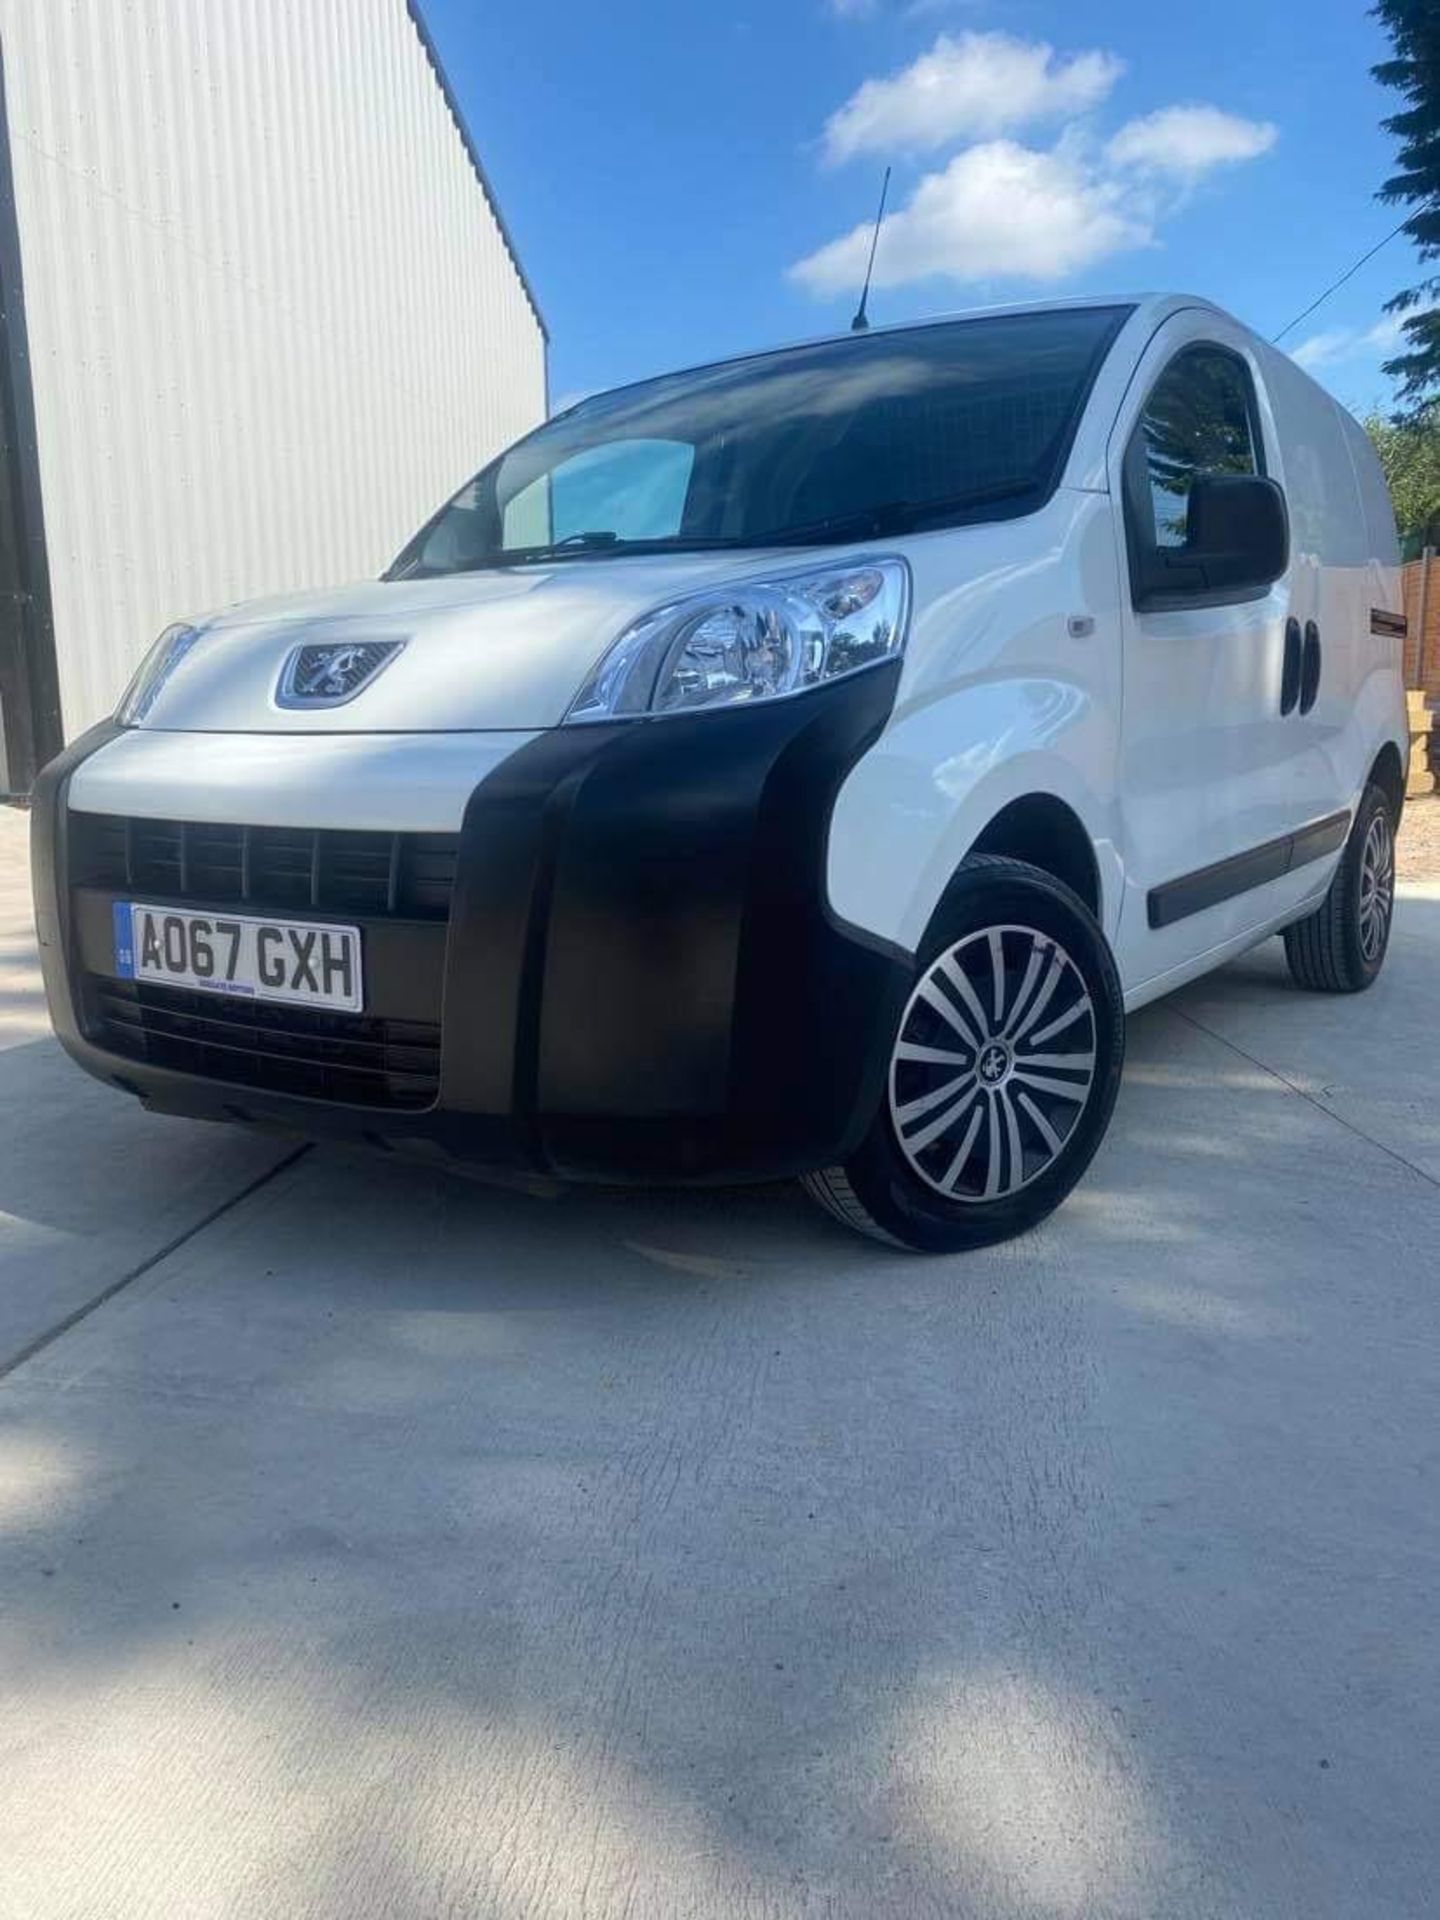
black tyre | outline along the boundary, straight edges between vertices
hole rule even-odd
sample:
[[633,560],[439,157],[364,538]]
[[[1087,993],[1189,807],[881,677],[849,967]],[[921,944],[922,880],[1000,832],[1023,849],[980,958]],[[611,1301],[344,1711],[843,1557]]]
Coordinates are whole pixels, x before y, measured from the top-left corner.
[[849,1162],[805,1177],[806,1190],[848,1227],[907,1249],[940,1253],[980,1247],[1017,1235],[1049,1215],[1079,1180],[1106,1132],[1121,1078],[1125,1034],[1121,986],[1104,934],[1078,895],[1043,871],[1018,861],[975,855],[961,867],[917,956],[916,984],[893,1036],[886,1095],[864,1141]]
[[1393,915],[1395,878],[1394,819],[1390,800],[1377,785],[1366,787],[1328,892],[1318,909],[1284,932],[1286,956],[1293,978],[1302,987],[1312,991],[1355,992],[1368,988],[1379,974],[1387,951]]

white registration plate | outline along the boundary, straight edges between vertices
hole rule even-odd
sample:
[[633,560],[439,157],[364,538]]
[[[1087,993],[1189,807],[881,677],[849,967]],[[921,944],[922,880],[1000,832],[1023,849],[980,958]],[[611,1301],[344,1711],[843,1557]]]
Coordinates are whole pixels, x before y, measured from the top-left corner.
[[236,997],[307,1004],[356,1013],[364,1008],[360,933],[356,927],[271,920],[235,914],[201,914],[118,900],[114,905],[115,970],[118,976]]

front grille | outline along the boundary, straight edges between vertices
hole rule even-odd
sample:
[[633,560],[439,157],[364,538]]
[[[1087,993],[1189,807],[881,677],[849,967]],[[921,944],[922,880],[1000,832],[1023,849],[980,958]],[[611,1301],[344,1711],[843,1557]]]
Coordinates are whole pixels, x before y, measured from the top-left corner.
[[181,989],[91,975],[86,980],[91,1036],[111,1052],[159,1067],[263,1091],[393,1109],[420,1109],[434,1104],[439,1091],[440,1027],[434,1024],[365,1017],[249,1001],[241,1002]]
[[255,827],[74,813],[70,822],[72,880],[75,884],[161,898],[254,907],[263,912],[303,909],[432,920],[447,919],[454,887],[459,844],[458,835]]

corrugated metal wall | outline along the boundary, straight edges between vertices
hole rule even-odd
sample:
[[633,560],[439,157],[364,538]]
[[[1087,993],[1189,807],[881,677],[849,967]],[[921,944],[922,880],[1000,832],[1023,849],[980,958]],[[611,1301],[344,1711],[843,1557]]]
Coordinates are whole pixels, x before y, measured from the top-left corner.
[[141,651],[167,621],[256,594],[376,574],[423,518],[491,453],[536,422],[545,410],[545,344],[539,319],[404,0],[0,0],[0,18],[55,624],[67,734],[109,711]]

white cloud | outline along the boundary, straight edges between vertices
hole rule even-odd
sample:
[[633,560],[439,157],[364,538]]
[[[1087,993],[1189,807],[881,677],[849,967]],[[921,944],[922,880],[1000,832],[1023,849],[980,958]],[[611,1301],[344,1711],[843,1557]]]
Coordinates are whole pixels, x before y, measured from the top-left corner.
[[1086,111],[1105,97],[1123,70],[1123,63],[1109,53],[1094,50],[1059,59],[1051,46],[996,33],[963,33],[958,38],[940,34],[931,50],[898,74],[866,81],[827,121],[824,136],[825,158],[833,164],[866,152],[918,152],[963,139],[986,139],[1036,123],[1061,119]]
[[[1094,50],[1061,57],[1050,45],[998,33],[941,34],[929,51],[900,73],[867,81],[826,121],[823,157],[832,164],[869,151],[900,155],[951,145],[963,148],[942,167],[920,177],[908,200],[883,223],[875,268],[875,284],[893,286],[938,276],[964,285],[999,280],[1060,281],[1113,255],[1153,243],[1157,225],[1183,205],[1189,192],[1210,170],[1256,158],[1273,147],[1278,129],[1200,102],[1165,108],[1125,123],[1104,145],[1083,117],[1105,97],[1124,68],[1114,54]],[[859,288],[872,232],[867,224],[837,238],[791,266],[790,278],[822,297]],[[1059,120],[1059,138],[1046,147],[1023,144],[1012,136],[1020,126]],[[855,7],[870,0],[831,0],[831,5]]]
[[[1117,252],[1148,244],[1151,228],[1117,184],[1063,149],[1047,153],[1002,140],[969,148],[920,182],[908,204],[885,220],[876,254],[874,285],[884,288],[938,275],[962,283],[1008,278],[1055,282]],[[858,288],[863,278],[872,229],[867,223],[816,251],[790,269],[792,279],[822,297]]]
[[1274,124],[1248,120],[1208,105],[1182,105],[1163,109],[1126,123],[1110,140],[1106,153],[1113,166],[1135,168],[1190,180],[1215,167],[1256,158],[1272,148],[1279,134]]
[[1369,328],[1340,327],[1322,331],[1309,337],[1293,350],[1292,357],[1303,367],[1312,372],[1317,370],[1373,357],[1390,357],[1403,347],[1401,329],[1405,315],[1386,315]]

